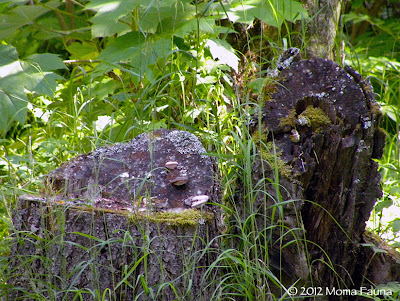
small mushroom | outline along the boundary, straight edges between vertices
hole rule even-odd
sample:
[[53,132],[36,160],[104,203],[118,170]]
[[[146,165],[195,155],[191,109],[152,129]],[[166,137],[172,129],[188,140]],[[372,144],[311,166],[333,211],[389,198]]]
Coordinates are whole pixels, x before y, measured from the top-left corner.
[[184,175],[181,175],[176,177],[171,180],[170,179],[170,183],[176,186],[181,186],[187,183],[188,181],[188,176]]
[[199,195],[192,198],[192,202],[191,207],[194,208],[198,208],[202,206],[204,204],[209,200],[209,196],[205,195]]
[[294,143],[298,143],[300,140],[300,136],[297,130],[296,129],[292,129],[291,133],[293,134],[289,136],[290,140]]
[[169,161],[165,163],[165,167],[168,169],[172,170],[176,168],[177,167],[179,163],[175,161]]

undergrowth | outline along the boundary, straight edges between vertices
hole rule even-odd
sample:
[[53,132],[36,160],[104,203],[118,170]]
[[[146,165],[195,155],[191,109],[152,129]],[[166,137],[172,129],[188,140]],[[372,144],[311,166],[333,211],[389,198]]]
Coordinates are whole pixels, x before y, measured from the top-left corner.
[[[253,115],[261,110],[253,96],[261,91],[267,67],[274,65],[273,58],[294,43],[294,39],[306,40],[305,33],[291,32],[293,22],[308,22],[307,13],[297,1],[126,1],[122,6],[110,7],[113,1],[36,1],[30,6],[20,1],[0,3],[3,24],[11,25],[0,31],[0,66],[11,66],[17,69],[1,69],[0,88],[0,101],[8,101],[12,106],[4,106],[0,123],[0,195],[1,201],[0,290],[7,287],[11,218],[18,196],[25,193],[40,194],[43,190],[43,175],[75,156],[112,143],[129,140],[141,133],[160,128],[178,128],[195,133],[210,153],[217,158],[223,187],[224,203],[221,208],[229,218],[222,239],[221,251],[206,272],[204,281],[215,286],[213,300],[267,300],[290,299],[280,274],[271,265],[267,249],[273,247],[271,235],[287,236],[288,229],[277,222],[285,207],[279,189],[279,164],[276,154],[269,163],[274,173],[256,184],[252,181],[254,163],[260,160],[256,144],[246,128]],[[399,125],[400,121],[400,64],[396,29],[397,23],[372,24],[387,34],[390,53],[383,47],[374,47],[381,42],[370,32],[364,33],[371,37],[369,46],[362,43],[363,39],[348,41],[349,33],[344,34],[346,62],[370,78],[384,113],[384,128],[388,134],[388,143],[380,163],[384,195],[374,209],[371,226],[378,235],[386,234],[393,246],[399,247],[400,215],[383,223],[387,214],[385,210],[399,205],[400,185]],[[33,260],[41,261],[44,268],[52,266],[46,257],[38,254],[24,262],[27,273],[32,275],[31,290],[20,289],[26,299],[37,300],[55,299],[61,292],[48,273],[37,278],[31,264]],[[144,241],[141,257],[124,268],[124,281],[116,284],[117,289],[124,285],[142,287],[151,300],[156,300],[165,287],[174,288],[174,284],[166,282],[155,291],[146,284],[145,275],[138,275],[136,284],[127,281],[150,252]],[[277,36],[257,35],[246,34],[245,49],[233,49],[226,40],[239,30],[226,19],[239,22],[244,29],[251,29],[257,18],[275,29]],[[81,300],[83,295],[90,295],[96,300],[116,300],[112,290],[100,291],[70,287],[71,300]],[[274,212],[276,219],[271,222],[270,215],[257,213],[252,205],[260,199],[267,199],[276,204],[268,209]],[[94,237],[85,237],[93,241],[92,260],[100,248],[115,242]],[[191,269],[206,252],[206,248],[201,255],[188,259],[185,275],[189,291]],[[49,237],[36,237],[32,230],[20,242],[36,239],[49,246],[58,242]],[[260,60],[239,63],[254,45]],[[91,261],[81,261],[71,278],[81,270],[91,268]],[[243,197],[244,208],[234,208],[238,191]],[[348,14],[347,24],[357,23],[362,16]],[[119,242],[128,246],[131,238],[127,232]],[[300,233],[292,239],[294,243],[305,240]],[[276,189],[273,195],[266,192],[271,185]],[[244,209],[248,218],[243,221],[240,214]],[[259,6],[252,9],[245,5],[254,3]],[[244,75],[238,80],[233,70]],[[290,4],[288,12],[281,3]],[[243,88],[235,86],[238,81]],[[32,12],[26,19],[26,12]]]

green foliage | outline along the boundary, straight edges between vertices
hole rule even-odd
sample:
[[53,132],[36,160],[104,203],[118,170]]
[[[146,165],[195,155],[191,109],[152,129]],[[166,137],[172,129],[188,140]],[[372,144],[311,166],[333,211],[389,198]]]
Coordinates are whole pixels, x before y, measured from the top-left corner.
[[[3,117],[0,121],[0,173],[2,205],[0,209],[5,216],[2,234],[6,238],[10,212],[19,194],[42,190],[42,175],[79,153],[87,152],[98,146],[130,139],[143,132],[159,128],[179,128],[189,130],[200,136],[205,146],[219,157],[221,170],[226,174],[226,193],[234,194],[236,176],[231,164],[240,148],[240,139],[247,139],[241,132],[249,110],[256,110],[246,97],[240,98],[233,86],[232,70],[239,72],[239,53],[225,39],[236,32],[231,22],[240,19],[251,25],[258,17],[274,27],[306,17],[306,10],[296,1],[200,1],[183,0],[129,1],[101,0],[83,1],[35,0],[28,3],[24,1],[4,2],[0,4],[0,107]],[[226,292],[230,286],[235,286],[247,264],[253,265],[257,272],[247,275],[246,282],[251,285],[246,294],[261,293],[255,286],[261,283],[252,276],[274,279],[278,287],[279,282],[267,267],[258,267],[253,253],[227,282],[221,291]],[[88,294],[97,299],[111,298],[112,292],[78,290],[74,292],[76,298]],[[156,299],[158,294],[141,277],[137,283]],[[31,299],[44,299],[43,295],[39,290],[25,295]],[[254,77],[259,77],[261,68],[254,64]],[[126,272],[127,278],[134,271],[135,263]],[[244,242],[248,249],[255,240],[248,240]],[[77,267],[76,271],[87,268],[89,263]],[[38,257],[45,266],[47,258]],[[6,253],[8,245],[2,244]],[[57,293],[50,288],[49,294]]]
[[[79,153],[87,152],[98,146],[130,139],[143,132],[159,128],[179,128],[189,130],[200,136],[207,149],[217,155],[223,176],[224,195],[233,196],[237,190],[237,178],[243,182],[248,205],[252,202],[266,183],[251,183],[251,168],[255,145],[247,134],[244,125],[249,115],[259,110],[251,101],[251,92],[260,92],[265,65],[270,64],[262,47],[256,50],[263,61],[250,63],[242,70],[239,65],[242,49],[234,49],[227,38],[240,34],[234,24],[240,22],[250,29],[258,24],[258,19],[277,30],[276,36],[247,36],[247,48],[258,39],[268,40],[272,53],[278,53],[291,39],[290,25],[294,22],[304,22],[309,16],[298,0],[235,0],[231,1],[153,0],[96,0],[88,1],[34,0],[30,1],[0,1],[0,147],[0,197],[3,201],[0,212],[4,216],[0,236],[6,237],[10,211],[18,194],[40,191],[42,175]],[[399,131],[400,119],[400,53],[398,35],[400,28],[395,9],[382,11],[380,15],[369,15],[362,1],[352,1],[352,10],[344,17],[345,29],[343,39],[346,43],[346,62],[370,78],[385,116],[383,127],[388,134],[388,144],[381,162],[385,196],[375,207],[376,231],[379,235],[388,231],[395,234],[399,227],[399,219],[393,219],[385,225],[381,224],[384,209],[399,203],[400,189]],[[225,266],[229,272],[221,279],[220,296],[233,299],[238,296],[254,300],[267,297],[265,283],[270,282],[279,290],[282,285],[267,265],[261,264],[257,256],[265,253],[265,236],[256,227],[251,211],[248,221],[238,221],[242,244],[233,249],[228,245],[216,263]],[[243,75],[243,91],[238,92],[233,85],[233,70]],[[370,24],[369,29],[352,34],[364,20]],[[93,296],[106,299],[107,292],[92,292]],[[265,179],[271,183],[278,187],[279,179]],[[0,252],[5,255],[8,248],[4,247]],[[235,216],[227,206],[227,213]]]
[[[7,109],[7,119],[24,124],[27,105],[30,100],[23,91],[9,93],[11,82],[14,78],[19,81],[21,88],[37,95],[46,95],[53,98],[56,80],[67,88],[75,89],[74,84],[88,85],[88,81],[103,81],[106,74],[118,83],[109,94],[119,95],[119,100],[128,101],[134,96],[149,98],[148,94],[157,93],[155,90],[166,84],[164,93],[175,89],[166,83],[172,81],[181,88],[190,88],[185,94],[194,92],[195,86],[203,83],[204,88],[198,98],[203,99],[207,84],[214,84],[219,81],[222,75],[219,71],[225,72],[230,70],[226,66],[237,70],[237,58],[232,47],[219,37],[220,33],[226,34],[233,31],[228,27],[217,26],[216,21],[226,18],[234,22],[246,18],[245,22],[251,24],[256,17],[273,26],[278,26],[287,21],[293,22],[307,16],[305,9],[296,1],[291,0],[279,1],[234,1],[228,4],[222,2],[198,3],[190,1],[171,0],[161,1],[117,1],[95,0],[80,4],[74,7],[55,1],[37,1],[32,6],[17,2],[3,7],[2,24],[0,39],[15,46],[21,57],[28,56],[27,61],[37,67],[35,72],[21,66],[15,51],[5,44],[2,55],[12,51],[11,62],[1,62],[1,66],[17,62],[7,67],[11,70],[6,75],[7,81],[0,83],[14,109]],[[55,51],[65,59],[75,60],[81,73],[75,74],[75,81],[64,81],[52,72],[66,67],[54,58],[46,57],[49,64],[43,67],[38,57],[29,57],[30,54],[38,53],[43,46]],[[150,91],[144,95],[126,93],[128,87],[134,89],[144,84],[150,84]],[[9,130],[9,122],[3,121],[0,125],[0,129],[3,133]],[[46,79],[36,86],[34,81],[43,73]],[[34,45],[26,48],[28,40],[35,40]],[[158,126],[166,126],[171,121],[166,120]],[[191,80],[198,73],[196,85]],[[99,98],[91,102],[102,102]],[[123,112],[129,110],[124,107]]]
[[[380,7],[376,13],[367,10],[361,0],[354,4],[352,11],[344,17],[350,38],[347,42],[346,52],[347,58],[346,63],[357,69],[363,76],[368,77],[374,88],[377,100],[381,106],[384,117],[382,125],[387,134],[387,143],[383,157],[379,160],[381,168],[382,179],[384,194],[382,199],[378,201],[371,217],[370,226],[378,235],[382,235],[391,242],[393,246],[399,247],[400,243],[397,239],[399,231],[398,224],[400,201],[400,158],[399,154],[400,110],[400,47],[399,38],[400,26],[399,17],[396,11],[400,1],[394,1],[386,7]],[[367,22],[368,26],[363,27],[363,22]]]
[[48,53],[36,54],[32,54],[23,60],[19,60],[15,47],[7,45],[0,45],[0,109],[4,117],[0,119],[0,132],[5,132],[9,127],[10,122],[14,119],[23,125],[26,119],[27,109],[27,105],[29,101],[25,91],[39,95],[53,96],[57,85],[57,81],[62,80],[62,77],[53,72],[54,70],[67,68],[57,55]]
[[[15,3],[15,7],[11,4],[12,9],[1,16],[0,21],[2,24],[0,31],[0,40],[3,40],[7,38],[23,27],[32,24],[36,27],[42,26],[42,22],[37,22],[39,18],[60,6],[61,2],[56,0],[54,1],[49,1],[45,4],[40,4],[31,6],[29,5],[25,5],[24,1],[20,1]],[[7,10],[5,7],[9,3],[3,3],[3,12]]]
[[[279,275],[273,271],[276,266],[272,267],[272,260],[269,256],[269,252],[276,243],[280,241],[282,250],[289,245],[282,241],[293,235],[293,231],[278,223],[279,219],[283,220],[284,203],[280,197],[278,172],[279,166],[277,155],[274,162],[267,162],[262,154],[256,150],[263,142],[258,139],[253,141],[247,129],[244,125],[237,134],[233,134],[237,147],[235,151],[236,157],[226,162],[229,167],[223,180],[227,182],[222,186],[228,189],[235,189],[231,183],[240,183],[240,191],[241,201],[237,202],[235,194],[231,192],[225,193],[226,198],[225,203],[230,205],[224,206],[225,212],[229,218],[226,233],[222,237],[222,250],[216,260],[209,268],[206,275],[215,273],[218,275],[215,281],[221,284],[213,300],[276,300],[281,296],[290,299]],[[275,170],[276,177],[272,179],[265,177],[256,183],[253,176],[255,166],[260,160]],[[273,213],[268,215],[255,205],[261,200],[271,200],[274,204],[270,209]],[[267,186],[275,187],[277,196],[272,196],[268,192]],[[220,274],[215,272],[215,265],[225,271]],[[302,237],[293,237],[292,243],[299,241]],[[279,238],[273,236],[277,233],[281,234]]]
[[261,0],[245,0],[243,1],[235,1],[225,6],[226,13],[231,21],[243,23],[252,24],[255,18],[256,18],[271,26],[280,27],[285,21],[294,22],[308,17],[307,11],[303,8],[301,3],[297,1],[289,0],[278,1],[274,0],[263,1]]

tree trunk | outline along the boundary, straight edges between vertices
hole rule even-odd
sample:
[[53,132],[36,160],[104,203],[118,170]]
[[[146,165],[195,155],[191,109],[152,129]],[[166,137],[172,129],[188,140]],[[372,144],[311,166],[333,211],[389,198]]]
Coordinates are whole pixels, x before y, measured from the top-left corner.
[[204,155],[206,151],[194,135],[183,131],[158,130],[137,137],[131,142],[98,149],[91,153],[77,157],[50,174],[49,179],[50,188],[56,190],[58,194],[47,198],[27,196],[20,198],[13,220],[16,242],[12,248],[9,283],[15,287],[8,292],[8,300],[29,299],[40,296],[45,299],[58,300],[72,300],[80,294],[84,300],[102,300],[103,293],[107,300],[210,300],[214,287],[205,281],[205,271],[214,258],[212,251],[217,233],[216,222],[217,208],[209,202],[219,202],[218,184],[215,180],[214,165],[210,157]]
[[[323,299],[337,301],[339,290],[332,294],[332,289],[358,289],[371,284],[368,280],[374,279],[373,285],[400,279],[400,262],[396,256],[388,256],[384,261],[391,266],[390,272],[384,273],[375,269],[382,258],[377,258],[375,249],[365,237],[365,224],[376,201],[381,195],[378,165],[373,159],[381,158],[385,140],[384,132],[379,128],[381,114],[370,85],[357,73],[349,67],[343,69],[336,63],[324,59],[298,60],[291,58],[278,65],[282,70],[276,78],[265,81],[262,98],[265,103],[262,110],[262,125],[252,129],[254,138],[259,145],[262,160],[254,164],[254,183],[260,183],[264,178],[277,179],[274,172],[276,166],[279,171],[279,181],[265,186],[266,192],[258,198],[254,212],[259,212],[259,227],[265,224],[265,214],[270,222],[268,229],[274,228],[268,249],[271,266],[286,273],[284,283],[289,286],[300,279],[297,285],[303,287],[322,287],[324,294]],[[266,150],[274,154],[273,144],[280,159],[274,161],[271,156],[265,155]]]
[[[305,26],[305,36],[298,46],[305,45],[304,49],[302,49],[303,56],[307,58],[316,57],[320,57],[333,60],[337,55],[341,55],[335,50],[340,49],[339,45],[335,45],[340,26],[340,20],[343,2],[343,0],[303,0],[305,9],[307,9],[310,19]],[[298,32],[303,32],[302,28],[303,24],[300,24],[296,27]]]

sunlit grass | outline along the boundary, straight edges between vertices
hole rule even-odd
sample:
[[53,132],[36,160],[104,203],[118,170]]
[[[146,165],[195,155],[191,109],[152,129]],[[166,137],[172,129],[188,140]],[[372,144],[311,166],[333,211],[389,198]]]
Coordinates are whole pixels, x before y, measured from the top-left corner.
[[[214,296],[215,300],[233,300],[240,298],[251,300],[274,300],[279,298],[279,294],[274,295],[271,291],[278,291],[285,296],[286,289],[277,275],[272,272],[267,258],[268,244],[265,234],[269,229],[260,229],[257,224],[252,204],[265,191],[263,186],[273,183],[279,190],[279,181],[276,164],[274,178],[253,183],[252,172],[253,163],[257,158],[257,147],[246,127],[250,115],[260,111],[259,105],[250,99],[250,93],[259,92],[257,85],[265,74],[260,62],[252,62],[245,66],[245,75],[240,87],[235,87],[232,69],[237,69],[238,55],[210,41],[225,36],[232,28],[219,28],[215,31],[202,21],[209,21],[207,13],[217,5],[224,16],[223,1],[209,2],[195,1],[199,6],[197,29],[190,34],[174,37],[181,48],[176,45],[165,57],[156,57],[154,64],[148,65],[140,79],[134,75],[127,64],[114,64],[112,69],[105,75],[90,64],[70,67],[67,80],[59,83],[54,97],[30,95],[28,122],[24,125],[13,124],[7,139],[1,139],[0,158],[1,213],[0,235],[3,239],[0,251],[3,259],[0,263],[2,272],[7,271],[7,263],[4,258],[8,253],[10,214],[19,194],[38,192],[42,189],[42,176],[62,163],[81,153],[89,152],[96,147],[130,139],[143,132],[159,128],[177,128],[194,132],[218,162],[224,202],[220,207],[237,227],[235,234],[230,233],[230,229],[220,237],[224,242],[217,259],[209,268],[206,275],[217,286]],[[385,116],[382,126],[388,134],[388,141],[383,158],[380,160],[384,195],[375,208],[368,224],[371,230],[397,246],[400,228],[400,157],[399,153],[400,97],[400,64],[396,58],[370,57],[367,48],[348,50],[351,54],[346,62],[370,78]],[[261,37],[270,41],[272,53],[278,54],[286,47],[292,44],[290,29],[291,23],[284,21],[286,32],[283,37],[281,29],[277,29],[279,37],[275,40],[269,37]],[[111,299],[111,291],[87,291],[82,289],[74,292],[76,297],[87,294],[99,300]],[[243,208],[235,208],[234,196],[240,191],[244,198],[243,203],[248,217],[245,221],[237,213]],[[26,297],[37,300],[45,300],[41,292]],[[270,63],[259,48],[260,59],[266,64]],[[0,289],[5,280],[4,273],[0,273]],[[147,54],[149,58],[156,52],[152,49]],[[256,37],[248,36],[248,45]],[[275,203],[281,203],[278,192]],[[200,25],[204,26],[207,32],[200,31]],[[222,270],[221,275],[213,272]],[[268,217],[264,216],[266,226]]]

